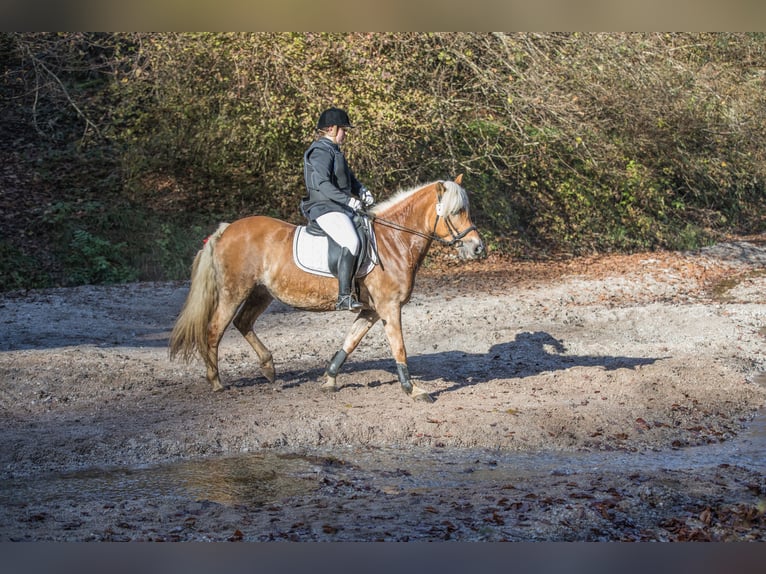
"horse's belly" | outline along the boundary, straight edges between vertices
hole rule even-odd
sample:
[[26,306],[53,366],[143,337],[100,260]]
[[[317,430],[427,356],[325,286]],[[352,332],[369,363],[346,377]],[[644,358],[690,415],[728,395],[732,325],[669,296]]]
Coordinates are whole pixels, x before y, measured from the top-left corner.
[[278,300],[286,305],[299,309],[317,311],[334,310],[337,297],[338,287],[336,278],[326,278],[310,274],[296,269],[295,273],[291,273],[289,277],[282,276],[269,287],[271,294]]

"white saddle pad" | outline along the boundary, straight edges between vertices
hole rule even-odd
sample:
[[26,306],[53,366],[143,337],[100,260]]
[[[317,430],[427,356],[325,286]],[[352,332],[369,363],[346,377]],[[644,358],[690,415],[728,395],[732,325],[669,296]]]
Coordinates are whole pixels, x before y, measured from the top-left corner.
[[[328,238],[324,236],[316,236],[307,232],[305,226],[299,226],[294,234],[293,253],[295,264],[302,270],[306,272],[327,277],[334,277],[329,269],[328,252]],[[376,251],[374,248],[375,238],[373,233],[367,254],[355,277],[363,277],[373,269],[377,262],[375,255]]]

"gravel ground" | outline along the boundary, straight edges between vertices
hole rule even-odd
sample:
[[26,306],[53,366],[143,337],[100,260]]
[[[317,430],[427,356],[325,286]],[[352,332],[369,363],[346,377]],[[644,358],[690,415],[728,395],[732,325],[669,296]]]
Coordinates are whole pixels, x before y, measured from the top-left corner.
[[33,291],[0,295],[0,541],[272,541],[376,541],[763,540],[766,503],[766,426],[758,412],[765,401],[766,240],[757,235],[686,254],[655,253],[584,258],[550,263],[515,262],[496,257],[468,264],[446,262],[422,269],[411,303],[404,309],[404,330],[413,378],[437,400],[431,404],[415,403],[401,392],[382,329],[376,326],[340,371],[341,391],[327,396],[319,390],[325,364],[339,346],[352,319],[345,313],[311,314],[275,305],[257,322],[257,331],[276,356],[277,380],[274,387],[259,375],[254,354],[237,332],[228,331],[220,350],[224,393],[211,393],[200,361],[187,364],[168,361],[167,338],[189,287],[184,283],[159,283]]

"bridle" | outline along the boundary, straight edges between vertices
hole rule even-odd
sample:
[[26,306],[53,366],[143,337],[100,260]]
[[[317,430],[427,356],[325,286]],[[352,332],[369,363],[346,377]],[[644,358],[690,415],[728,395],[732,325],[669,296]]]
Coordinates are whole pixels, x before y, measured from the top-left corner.
[[[441,244],[450,247],[454,246],[460,248],[463,244],[462,239],[467,235],[473,231],[478,231],[477,226],[471,225],[460,233],[448,215],[443,214],[442,194],[440,192],[437,197],[436,214],[433,230],[430,234],[422,232],[382,218],[372,213],[365,213],[371,220],[393,229],[410,233],[427,239],[436,241]],[[436,234],[436,230],[440,219],[443,218],[452,238],[448,240],[441,237]]]

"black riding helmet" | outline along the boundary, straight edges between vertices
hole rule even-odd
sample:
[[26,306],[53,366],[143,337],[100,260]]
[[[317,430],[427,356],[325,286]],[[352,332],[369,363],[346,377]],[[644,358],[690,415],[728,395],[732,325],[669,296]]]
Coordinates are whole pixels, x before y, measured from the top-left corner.
[[334,125],[346,128],[351,128],[355,127],[351,123],[348,115],[344,110],[337,108],[329,108],[321,113],[317,125],[317,130],[322,130]]

